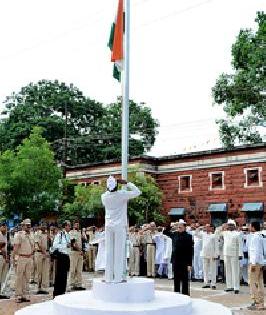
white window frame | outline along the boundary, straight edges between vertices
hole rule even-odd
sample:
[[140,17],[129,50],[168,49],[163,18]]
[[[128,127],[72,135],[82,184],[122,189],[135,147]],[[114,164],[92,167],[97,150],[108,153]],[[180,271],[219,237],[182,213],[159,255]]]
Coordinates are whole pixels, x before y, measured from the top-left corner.
[[[249,168],[244,168],[244,173],[245,177],[244,188],[250,188],[263,187],[262,174],[262,167],[251,167]],[[248,175],[247,177],[248,171],[252,171],[250,170],[258,170],[259,180],[259,181],[258,185],[248,185]]]
[[[224,177],[225,176],[225,172],[223,171],[213,171],[215,172],[210,172],[208,173],[209,179],[209,190],[211,191],[224,190],[226,189]],[[212,187],[212,176],[216,174],[222,174],[222,187]]]
[[[179,193],[183,193],[192,192],[192,175],[190,174],[186,175],[179,175],[178,178],[178,189]],[[184,177],[190,177],[190,186],[189,190],[181,190],[181,178],[183,178]]]

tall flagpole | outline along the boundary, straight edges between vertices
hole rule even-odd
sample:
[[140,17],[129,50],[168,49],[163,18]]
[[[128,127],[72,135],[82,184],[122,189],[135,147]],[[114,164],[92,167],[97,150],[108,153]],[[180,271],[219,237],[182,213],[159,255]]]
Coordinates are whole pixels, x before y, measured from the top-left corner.
[[128,158],[129,136],[129,70],[130,64],[129,66],[130,50],[130,0],[123,0],[124,14],[124,24],[123,49],[123,53],[124,59],[122,79],[122,138],[122,179],[127,180],[128,170]]

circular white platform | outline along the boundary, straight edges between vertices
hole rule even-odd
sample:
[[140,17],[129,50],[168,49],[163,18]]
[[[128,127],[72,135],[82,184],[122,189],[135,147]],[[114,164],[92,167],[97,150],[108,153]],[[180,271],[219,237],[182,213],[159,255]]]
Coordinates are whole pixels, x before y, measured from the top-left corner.
[[[199,299],[191,299],[191,310],[190,315],[231,315],[231,310],[218,303],[209,302],[205,300]],[[44,302],[45,303],[36,304],[26,307],[14,313],[16,315],[57,315],[56,309],[54,301]],[[117,313],[115,309],[103,310],[98,313],[102,315],[113,314],[111,315],[117,314],[134,315],[139,314],[144,315],[148,314],[165,315],[183,315],[183,313],[177,313],[177,311],[172,309],[172,311],[168,310],[165,314],[165,304],[163,300],[161,305],[157,304],[157,309],[155,312],[151,311],[147,312],[146,308],[140,311],[137,308],[136,313],[134,311],[126,311],[126,310],[122,313]],[[83,309],[83,312],[75,312],[79,310],[75,310],[73,314],[71,310],[65,313],[60,313],[63,315],[85,314],[88,315],[95,314],[89,309]],[[71,293],[64,296],[71,302],[72,298],[75,293]],[[162,292],[166,295],[176,295],[175,293],[169,292]],[[74,304],[72,308],[74,310]],[[90,301],[87,302],[89,305]],[[167,299],[165,302],[167,303]]]
[[155,290],[154,285],[154,281],[150,279],[140,278],[131,278],[133,279],[128,279],[128,281],[124,283],[106,283],[99,279],[93,279],[93,288],[92,290],[94,299],[101,300],[106,302],[121,303],[140,303],[152,301],[154,298],[154,292]]
[[108,314],[123,315],[131,314],[138,315],[146,314],[157,315],[179,315],[189,315],[191,312],[191,300],[189,297],[174,293],[173,292],[157,291],[153,300],[149,302],[139,303],[119,303],[105,302],[101,300],[94,299],[93,293],[89,291],[85,292],[77,292],[67,295],[57,296],[54,301],[54,315],[104,315]]
[[231,315],[231,311],[222,305],[198,299],[191,299],[190,297],[172,292],[154,290],[154,281],[149,279],[137,278],[124,283],[113,284],[105,283],[100,280],[94,280],[93,285],[93,290],[89,291],[75,292],[68,294],[57,296],[53,301],[32,305],[16,312],[15,315],[108,315],[199,315]]

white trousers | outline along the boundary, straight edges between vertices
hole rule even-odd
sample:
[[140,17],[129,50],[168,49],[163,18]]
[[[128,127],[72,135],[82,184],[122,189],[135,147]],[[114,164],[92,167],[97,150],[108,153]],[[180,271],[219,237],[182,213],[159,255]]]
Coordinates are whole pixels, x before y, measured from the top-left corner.
[[106,258],[105,281],[108,282],[120,283],[125,277],[124,272],[125,274],[126,254],[126,227],[108,227],[107,225],[105,233],[106,254]]
[[197,279],[202,279],[203,277],[203,267],[202,258],[199,253],[195,252],[197,253],[194,253],[193,264],[194,274],[194,278]]
[[236,256],[224,256],[225,267],[226,275],[226,285],[228,289],[230,289],[239,290],[240,284],[240,265],[239,258]]
[[211,286],[215,286],[216,284],[216,270],[217,272],[216,264],[216,260],[211,258],[203,258],[203,266],[204,280],[204,284],[208,285],[209,283],[210,282],[211,282]]
[[167,265],[168,275],[168,279],[173,279],[173,272],[172,263],[170,262],[169,261]]

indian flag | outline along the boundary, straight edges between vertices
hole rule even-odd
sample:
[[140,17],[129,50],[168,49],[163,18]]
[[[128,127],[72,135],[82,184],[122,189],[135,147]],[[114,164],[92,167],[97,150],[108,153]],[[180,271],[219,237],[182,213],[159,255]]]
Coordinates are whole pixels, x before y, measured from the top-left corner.
[[123,65],[123,44],[124,22],[124,15],[123,0],[119,0],[118,5],[118,9],[116,18],[113,24],[112,24],[110,36],[109,40],[108,45],[111,50],[111,61],[114,62],[113,77],[119,81],[121,80],[121,73]]

